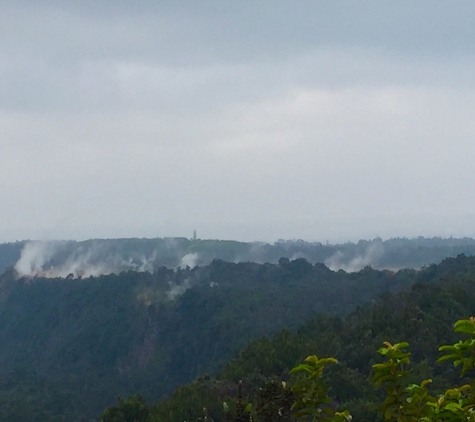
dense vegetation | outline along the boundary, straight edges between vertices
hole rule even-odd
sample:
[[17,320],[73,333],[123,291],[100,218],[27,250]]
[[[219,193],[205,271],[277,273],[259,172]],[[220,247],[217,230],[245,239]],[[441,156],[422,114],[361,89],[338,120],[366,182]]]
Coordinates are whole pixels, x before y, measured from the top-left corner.
[[0,273],[2,273],[6,268],[15,264],[19,259],[21,255],[21,252],[26,242],[16,242],[14,243],[6,243],[0,244]]
[[281,259],[279,264],[231,263],[217,260],[207,266],[174,270],[162,267],[152,273],[134,272],[82,279],[56,278],[19,279],[11,268],[0,279],[0,420],[19,421],[89,421],[119,397],[140,393],[150,402],[162,398],[178,386],[197,378],[192,384],[181,387],[152,409],[163,421],[194,420],[202,415],[204,405],[215,420],[223,420],[222,401],[237,394],[237,382],[243,379],[243,395],[249,399],[273,379],[286,379],[289,370],[308,355],[335,356],[341,364],[329,369],[327,380],[338,403],[351,409],[356,420],[377,420],[376,411],[380,398],[369,381],[370,366],[379,359],[376,351],[383,341],[398,342],[407,339],[413,346],[415,373],[433,378],[432,389],[442,389],[459,377],[451,368],[435,366],[438,345],[453,342],[452,321],[475,314],[475,258],[460,256],[422,270],[378,271],[368,267],[356,273],[335,272],[320,264],[313,265],[303,259]]
[[[473,372],[475,368],[475,317],[457,321],[454,328],[456,333],[462,333],[466,337],[452,345],[443,345],[438,349],[443,354],[436,362],[452,361],[455,367],[460,367],[460,377],[466,377],[469,372],[471,376],[465,384],[451,386],[438,394],[432,394],[428,387],[432,382],[431,378],[420,379],[419,383],[411,382],[416,368],[411,368],[411,354],[407,349],[410,345],[406,342],[392,344],[386,341],[378,351],[383,358],[383,362],[373,364],[371,381],[377,387],[386,391],[375,415],[368,411],[375,403],[366,403],[365,414],[359,416],[365,421],[381,419],[397,422],[467,422],[475,420],[475,380]],[[246,402],[243,397],[242,382],[239,383],[237,397],[233,403],[232,410],[229,404],[232,400],[223,401],[223,412],[226,420],[233,422],[255,421],[260,422],[301,420],[305,421],[348,422],[354,419],[348,409],[337,409],[342,405],[329,396],[329,388],[323,379],[325,366],[339,364],[335,358],[310,355],[301,363],[290,370],[291,378],[288,382],[273,379],[264,383],[253,395],[252,401]],[[126,400],[119,399],[119,404],[106,409],[101,416],[101,422],[157,422],[175,419],[176,415],[173,411],[166,414],[160,414],[160,405],[153,408],[148,407],[142,397],[138,396]],[[214,421],[205,406],[202,410],[203,416],[197,421]],[[183,412],[183,408],[178,409],[181,413],[180,418],[192,416]]]
[[475,314],[475,258],[460,256],[456,259],[447,259],[438,266],[433,266],[418,274],[418,282],[410,291],[393,295],[384,293],[377,302],[359,307],[344,319],[322,315],[294,330],[284,329],[273,336],[251,341],[215,378],[203,375],[190,384],[177,388],[169,399],[160,402],[149,411],[155,421],[172,421],[195,420],[202,416],[202,409],[206,406],[209,420],[226,421],[222,402],[232,403],[237,394],[237,382],[242,379],[245,400],[254,403],[258,402],[262,391],[289,379],[289,370],[311,354],[336,357],[340,364],[331,366],[323,379],[330,387],[334,405],[341,409],[349,409],[356,421],[377,421],[382,420],[378,410],[382,404],[384,395],[373,387],[371,367],[382,360],[377,351],[385,340],[394,344],[407,340],[411,345],[413,363],[408,383],[431,379],[431,384],[427,386],[429,393],[437,395],[454,385],[466,383],[469,379],[459,379],[459,371],[452,366],[435,363],[439,357],[438,346],[442,344],[451,344],[459,339],[452,331],[453,321]]
[[119,395],[125,395],[138,391],[150,398],[158,398],[172,391],[175,386],[188,382],[203,372],[215,373],[223,367],[225,362],[251,339],[274,333],[284,327],[295,327],[322,312],[344,315],[357,306],[385,292],[403,290],[414,282],[416,272],[411,270],[397,273],[365,269],[357,273],[333,272],[321,264],[312,265],[303,259],[292,260],[282,259],[279,265],[215,261],[208,266],[173,270],[162,267],[153,273],[133,272],[84,279],[56,278],[17,279],[13,270],[7,271],[0,279],[0,397],[0,419],[8,416],[8,420],[88,420]]

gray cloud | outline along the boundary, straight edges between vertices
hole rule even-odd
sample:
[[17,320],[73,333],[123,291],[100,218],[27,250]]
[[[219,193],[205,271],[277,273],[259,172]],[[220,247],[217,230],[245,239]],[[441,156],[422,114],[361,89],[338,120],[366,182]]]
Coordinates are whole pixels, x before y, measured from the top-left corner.
[[475,203],[472,176],[475,98],[472,71],[474,64],[474,2],[320,2],[221,2],[83,1],[1,2],[0,33],[0,193],[5,200],[0,210],[0,241],[21,238],[67,238],[187,235],[196,227],[205,236],[257,240],[298,237],[313,240],[345,241],[357,237],[431,235],[475,235],[469,223]]
[[[33,3],[26,1],[2,2],[3,17],[2,26],[4,33],[15,34],[15,45],[23,48],[19,54],[40,55],[60,64],[67,63],[70,59],[82,61],[87,60],[151,61],[185,66],[221,62],[233,63],[266,60],[290,56],[316,47],[333,46],[357,46],[403,52],[420,56],[473,52],[475,4],[468,0],[452,3],[421,0],[416,3],[406,0],[395,3],[383,3],[375,1],[302,1],[297,4],[281,0],[225,3],[217,0],[200,2],[146,1],[39,1]],[[6,41],[7,51],[18,54],[11,42]]]

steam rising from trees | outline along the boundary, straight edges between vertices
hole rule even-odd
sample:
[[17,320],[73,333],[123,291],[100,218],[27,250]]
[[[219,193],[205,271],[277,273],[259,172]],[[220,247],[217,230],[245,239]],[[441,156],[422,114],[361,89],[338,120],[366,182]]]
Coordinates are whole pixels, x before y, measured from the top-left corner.
[[372,242],[365,250],[362,254],[359,254],[348,261],[348,259],[340,249],[338,251],[325,261],[325,265],[333,271],[343,270],[347,272],[356,272],[367,266],[375,266],[383,255],[384,253],[384,247],[382,242]]
[[44,277],[67,277],[72,275],[74,278],[81,277],[97,276],[105,274],[116,273],[129,270],[136,271],[152,271],[155,256],[153,252],[147,256],[140,251],[132,251],[128,254],[123,254],[108,245],[106,241],[97,241],[82,243],[59,241],[34,241],[26,244],[23,249],[19,260],[15,265],[15,269],[20,276],[29,277],[39,276]]
[[180,238],[130,239],[97,239],[80,242],[72,241],[31,241],[24,244],[20,257],[14,265],[16,271],[20,277],[66,277],[79,278],[127,271],[152,272],[162,266],[172,269],[207,265],[216,259],[232,262],[278,263],[280,258],[284,257],[292,260],[302,258],[313,264],[322,262],[333,271],[343,270],[347,272],[355,272],[367,266],[379,269],[419,268],[426,265],[439,262],[446,257],[454,257],[462,253],[469,255],[475,254],[475,240],[470,238],[454,239],[433,238],[429,239],[420,237],[415,239],[396,238],[384,241],[379,238],[335,245],[305,242],[301,240],[280,240],[272,244],[257,242],[246,243],[242,242],[218,240],[204,240]]

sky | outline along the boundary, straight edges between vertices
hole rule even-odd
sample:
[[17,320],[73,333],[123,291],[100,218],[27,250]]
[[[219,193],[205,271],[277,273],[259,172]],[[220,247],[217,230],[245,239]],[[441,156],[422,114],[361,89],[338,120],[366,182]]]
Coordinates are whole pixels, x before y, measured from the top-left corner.
[[252,2],[223,0],[55,0],[0,0],[0,242],[28,239],[73,239],[135,237],[191,237],[196,229],[198,237],[272,242],[281,239],[340,242],[378,237],[475,236],[475,1],[401,0],[396,2],[336,0],[256,0]]

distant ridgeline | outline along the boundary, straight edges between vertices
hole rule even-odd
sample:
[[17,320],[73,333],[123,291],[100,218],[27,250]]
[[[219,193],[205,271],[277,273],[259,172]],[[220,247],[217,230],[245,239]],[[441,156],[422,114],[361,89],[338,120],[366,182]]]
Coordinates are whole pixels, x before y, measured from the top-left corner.
[[233,241],[177,238],[133,239],[96,239],[79,242],[73,241],[27,241],[5,244],[0,244],[0,274],[9,266],[14,265],[19,275],[31,277],[66,277],[79,278],[128,271],[152,271],[163,266],[168,268],[189,267],[208,265],[216,258],[230,262],[278,263],[281,257],[291,259],[304,258],[312,264],[323,263],[333,270],[357,271],[368,265],[377,269],[419,268],[438,262],[447,257],[454,257],[460,254],[475,255],[475,240],[468,238],[459,239],[425,238],[420,237],[415,239],[396,238],[384,241],[380,239],[335,245],[305,242],[300,240],[279,241],[272,244],[254,242],[248,243]]
[[[332,271],[323,264],[313,265],[304,259],[281,259],[279,264],[233,263],[217,260],[208,265],[175,269],[157,268],[153,273],[132,271],[80,279],[34,277],[19,277],[11,267],[0,278],[0,420],[17,421],[89,421],[98,415],[105,406],[113,404],[118,396],[141,393],[150,400],[156,400],[171,392],[177,386],[191,381],[200,374],[221,372],[227,361],[252,339],[274,334],[284,328],[293,329],[322,313],[343,317],[368,301],[374,304],[356,310],[349,318],[351,329],[337,322],[326,329],[324,342],[338,358],[338,347],[344,347],[353,362],[365,364],[375,351],[373,345],[362,356],[358,350],[365,350],[365,341],[381,331],[396,337],[401,325],[417,334],[419,320],[445,325],[456,320],[474,306],[475,258],[460,256],[422,270],[380,271],[367,267],[357,272]],[[317,351],[289,349],[292,340],[263,366],[262,375],[281,372],[305,353],[326,352],[322,344]],[[257,348],[244,362],[228,366],[224,374],[233,381],[256,370],[260,364],[252,356],[261,353]],[[417,305],[422,310],[420,316],[414,306],[405,312],[404,300],[415,295],[421,298]],[[393,300],[391,295],[407,291],[417,282],[426,283],[409,295],[405,293]],[[349,336],[333,344],[332,339],[340,329]],[[430,335],[436,337],[437,326],[430,328]],[[433,296],[424,292],[436,285]],[[444,325],[439,332],[450,333]],[[427,318],[425,312],[438,312]],[[316,344],[305,340],[313,348]]]

